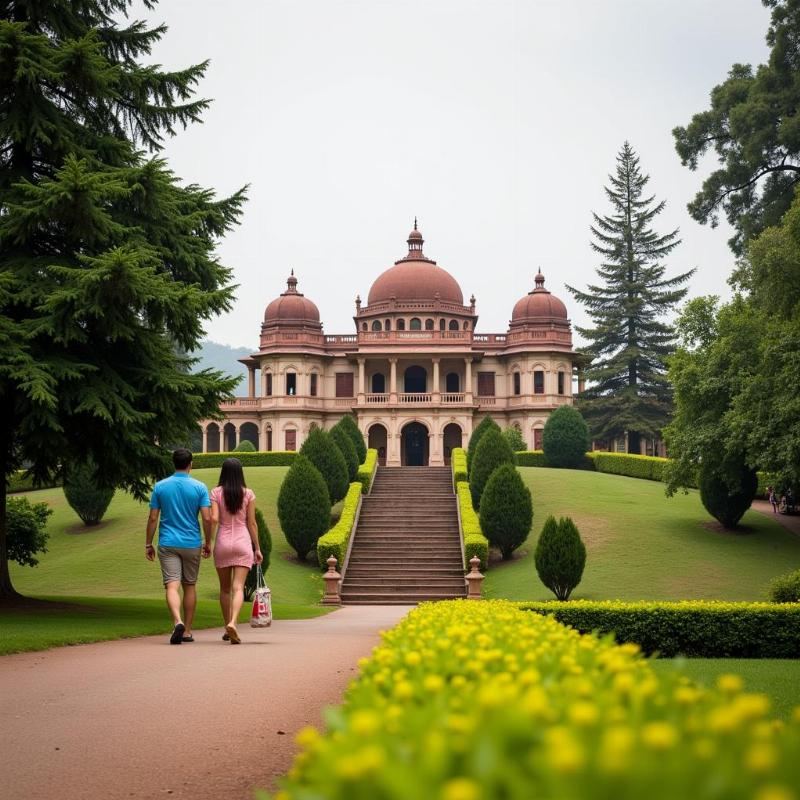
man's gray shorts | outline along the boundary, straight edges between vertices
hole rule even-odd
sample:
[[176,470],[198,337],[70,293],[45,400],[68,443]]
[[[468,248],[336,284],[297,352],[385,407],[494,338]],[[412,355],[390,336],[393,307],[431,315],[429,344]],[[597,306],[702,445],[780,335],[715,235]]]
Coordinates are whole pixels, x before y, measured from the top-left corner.
[[197,584],[201,558],[201,548],[179,548],[158,546],[158,553],[164,585],[170,582],[179,581],[184,584]]

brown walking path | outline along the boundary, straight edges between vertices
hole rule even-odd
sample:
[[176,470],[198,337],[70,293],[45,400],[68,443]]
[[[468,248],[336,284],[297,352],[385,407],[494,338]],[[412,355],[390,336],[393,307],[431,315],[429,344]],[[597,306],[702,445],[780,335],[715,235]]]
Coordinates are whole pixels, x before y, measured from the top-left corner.
[[169,647],[167,637],[147,637],[0,657],[0,729],[4,735],[0,756],[0,796],[20,800],[98,798],[224,798],[230,800],[252,797],[251,786],[269,787],[289,768],[295,751],[294,734],[304,725],[321,723],[320,710],[341,700],[343,690],[355,674],[357,661],[379,643],[378,631],[392,626],[408,612],[408,607],[364,606],[342,608],[329,615],[308,620],[276,621],[270,629],[240,628],[244,644],[235,647],[221,641],[221,629],[195,632],[195,643]]
[[768,501],[760,500],[754,500],[751,505],[751,509],[772,517],[775,521],[786,529],[800,537],[800,515],[789,515],[773,512],[772,506]]

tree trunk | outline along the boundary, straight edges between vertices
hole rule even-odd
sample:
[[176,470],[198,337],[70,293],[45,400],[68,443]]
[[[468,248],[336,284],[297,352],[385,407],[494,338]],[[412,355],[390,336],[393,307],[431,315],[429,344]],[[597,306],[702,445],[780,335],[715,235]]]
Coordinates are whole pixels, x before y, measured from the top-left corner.
[[0,455],[2,471],[0,478],[0,602],[17,599],[21,596],[14,589],[9,570],[7,539],[7,483],[8,467],[12,438],[11,424],[3,427],[0,433]]

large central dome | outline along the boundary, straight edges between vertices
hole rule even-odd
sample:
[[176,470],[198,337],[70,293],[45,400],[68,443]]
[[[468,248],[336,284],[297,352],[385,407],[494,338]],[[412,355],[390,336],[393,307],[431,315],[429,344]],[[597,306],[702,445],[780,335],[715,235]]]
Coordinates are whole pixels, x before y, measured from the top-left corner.
[[419,300],[432,301],[436,299],[463,306],[463,294],[457,281],[434,261],[425,257],[421,248],[424,241],[415,221],[414,227],[408,238],[409,251],[407,256],[385,271],[375,280],[368,294],[368,306],[393,299],[400,301],[412,301]]

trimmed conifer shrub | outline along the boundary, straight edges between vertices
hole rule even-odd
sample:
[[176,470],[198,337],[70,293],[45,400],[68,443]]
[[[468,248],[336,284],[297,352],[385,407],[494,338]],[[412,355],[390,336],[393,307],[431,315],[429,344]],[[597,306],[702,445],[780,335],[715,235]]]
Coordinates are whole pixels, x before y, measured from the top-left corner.
[[88,462],[70,466],[65,477],[63,489],[67,502],[80,518],[86,526],[93,526],[100,523],[115,493],[115,489],[100,486],[97,479],[97,472],[94,463]]
[[502,431],[510,446],[513,452],[526,451],[526,444],[519,428],[515,424],[507,427]]
[[749,508],[756,495],[758,484],[757,472],[747,467],[741,458],[736,458],[724,464],[704,463],[699,470],[699,487],[701,500],[708,513],[715,518],[727,529],[735,528],[743,515]]
[[233,452],[256,452],[257,450],[253,443],[248,440],[243,440],[235,447]]
[[498,426],[494,423],[494,427],[490,426],[481,438],[475,452],[469,475],[470,492],[475,510],[480,510],[481,497],[488,480],[494,470],[503,464],[514,464],[514,455],[508,442],[502,434]]
[[303,454],[298,454],[285,476],[280,489],[277,503],[278,517],[286,540],[296,552],[300,560],[305,560],[309,552],[314,549],[320,536],[327,531],[330,521],[331,503],[326,483],[318,469]]
[[341,418],[334,427],[339,427],[343,429],[351,439],[356,449],[359,464],[363,464],[366,457],[367,446],[363,436],[353,416],[348,414]]
[[586,550],[578,531],[570,517],[562,518],[558,521],[550,515],[545,522],[535,552],[535,565],[542,583],[553,592],[558,600],[566,601],[576,586],[580,583],[586,562]]
[[516,468],[510,464],[503,464],[494,470],[486,484],[481,498],[480,515],[480,526],[490,545],[499,549],[504,560],[511,559],[514,551],[525,542],[529,535],[533,517],[533,510],[531,494]]
[[590,443],[588,426],[579,411],[574,406],[560,406],[551,413],[544,427],[542,437],[542,446],[545,457],[549,466],[567,468],[579,468],[582,464]]
[[355,479],[359,465],[358,455],[353,441],[343,428],[335,426],[330,431],[330,435],[334,442],[341,452],[345,460],[348,473],[348,481],[352,483]]
[[313,428],[300,449],[300,453],[310,460],[313,465],[319,470],[326,483],[331,503],[336,503],[344,498],[349,487],[348,470],[344,457],[332,438],[331,434],[318,428]]
[[478,445],[484,434],[490,429],[495,429],[499,432],[501,427],[492,419],[490,415],[486,415],[474,429],[470,438],[467,449],[467,471],[471,469],[472,462]]
[[[255,514],[255,518],[258,531],[258,536],[259,546],[263,556],[263,561],[261,567],[263,574],[269,569],[272,546],[272,538],[264,516],[261,510],[256,507]],[[247,601],[251,600],[256,589],[257,577],[257,571],[255,563],[247,575],[244,586],[244,599]]]

